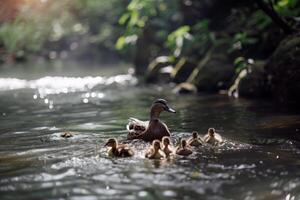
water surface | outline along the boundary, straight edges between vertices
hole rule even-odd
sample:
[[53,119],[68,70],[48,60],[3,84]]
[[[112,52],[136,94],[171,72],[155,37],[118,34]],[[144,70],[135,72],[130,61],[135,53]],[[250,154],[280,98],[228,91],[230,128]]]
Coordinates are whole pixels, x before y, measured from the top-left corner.
[[[39,76],[34,78],[3,76],[0,80],[0,200],[10,199],[181,199],[300,199],[300,161],[299,140],[300,118],[298,112],[282,110],[268,102],[239,99],[230,99],[226,96],[214,95],[176,96],[170,92],[170,86],[136,86],[137,80],[131,75],[104,76],[101,72],[92,76],[60,76],[56,74],[49,76]],[[122,140],[126,138],[125,126],[129,117],[136,117],[143,120],[148,120],[150,103],[157,98],[166,98],[172,107],[176,109],[177,114],[163,113],[161,117],[168,125],[172,133],[172,141],[176,142],[179,137],[189,137],[191,131],[196,130],[203,135],[209,127],[214,127],[226,140],[226,144],[218,148],[205,147],[197,149],[189,158],[179,157],[171,160],[159,161],[152,161],[144,158],[144,151],[148,144],[136,141],[129,143],[137,152],[134,158],[117,159],[107,157],[103,144],[110,136]],[[66,130],[74,132],[75,136],[66,140],[59,135]]]

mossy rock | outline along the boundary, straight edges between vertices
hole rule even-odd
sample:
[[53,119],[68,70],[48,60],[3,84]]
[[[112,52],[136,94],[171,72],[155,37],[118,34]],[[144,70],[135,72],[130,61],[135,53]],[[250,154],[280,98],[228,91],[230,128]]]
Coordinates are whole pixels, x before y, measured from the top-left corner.
[[172,62],[170,61],[169,57],[165,56],[160,56],[153,60],[148,66],[147,71],[145,77],[145,79],[147,83],[160,82],[170,82],[171,78],[171,74],[173,70]]
[[245,97],[267,97],[269,94],[265,86],[264,62],[259,61],[252,65],[248,65],[246,69],[241,70],[240,72],[235,79],[235,80],[232,86],[230,87],[228,92],[229,96],[240,97],[238,96]]
[[265,67],[267,83],[270,88],[270,91],[274,99],[277,99],[279,102],[296,104],[300,102],[300,41],[300,34],[296,34],[288,37],[282,41],[276,50],[268,61]]
[[178,94],[193,94],[197,93],[197,89],[195,85],[192,84],[187,82],[184,82],[179,84],[173,89],[173,93]]
[[230,63],[226,57],[226,56],[219,54],[212,54],[207,62],[203,66],[199,68],[198,74],[194,81],[198,91],[213,92],[220,91],[218,90],[228,89],[233,78],[235,74],[234,66]]
[[186,81],[190,75],[197,66],[196,64],[192,62],[185,58],[181,58],[177,64],[175,66],[173,71],[171,75],[173,82],[177,83],[181,83]]

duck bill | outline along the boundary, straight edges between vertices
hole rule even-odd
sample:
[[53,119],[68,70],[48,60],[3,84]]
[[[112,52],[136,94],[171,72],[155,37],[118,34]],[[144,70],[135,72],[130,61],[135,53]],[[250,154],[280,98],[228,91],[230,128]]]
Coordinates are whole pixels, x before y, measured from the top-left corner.
[[109,144],[109,142],[108,142],[104,144],[104,147],[107,147]]
[[169,107],[168,107],[166,111],[173,113],[175,113],[177,112],[173,109]]

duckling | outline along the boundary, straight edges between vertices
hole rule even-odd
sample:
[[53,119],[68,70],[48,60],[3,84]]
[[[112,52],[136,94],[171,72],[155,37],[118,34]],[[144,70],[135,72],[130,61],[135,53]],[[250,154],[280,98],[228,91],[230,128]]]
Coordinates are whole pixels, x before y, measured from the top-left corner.
[[166,155],[168,158],[172,153],[173,155],[173,149],[171,145],[170,138],[171,137],[165,136],[162,138],[162,142],[163,146],[162,150]]
[[179,137],[176,143],[176,148],[182,147],[181,146],[182,137]]
[[161,144],[159,140],[154,140],[152,143],[151,147],[148,150],[145,155],[146,158],[153,159],[161,159],[166,158],[166,154],[162,151],[161,146]]
[[60,135],[60,136],[64,138],[68,138],[73,137],[73,133],[72,133],[68,131],[65,132]]
[[110,138],[105,145],[105,146],[110,147],[108,151],[107,152],[109,156],[122,157],[130,157],[134,155],[134,151],[128,146],[124,144],[118,144],[118,141],[114,138]]
[[211,145],[216,146],[222,143],[222,138],[220,134],[216,133],[214,128],[210,128],[209,127],[208,132],[204,137],[203,139],[204,141],[205,142]]
[[192,150],[188,147],[187,146],[187,141],[183,139],[182,141],[181,139],[181,144],[178,148],[177,147],[176,154],[184,156],[188,156],[188,155],[192,154]]
[[150,116],[150,120],[148,121],[141,121],[137,119],[133,118],[130,118],[127,127],[128,132],[127,139],[131,140],[132,139],[141,139],[145,141],[150,141],[150,142],[156,139],[160,140],[165,136],[170,136],[170,132],[166,124],[162,122],[159,118],[161,112],[165,111],[173,113],[177,113],[173,109],[169,107],[166,100],[162,99],[156,99],[158,100],[154,101],[151,107]]
[[192,136],[193,137],[189,138],[187,142],[189,146],[195,146],[195,147],[203,145],[203,142],[201,138],[199,138],[199,135],[197,131],[193,131],[192,134]]

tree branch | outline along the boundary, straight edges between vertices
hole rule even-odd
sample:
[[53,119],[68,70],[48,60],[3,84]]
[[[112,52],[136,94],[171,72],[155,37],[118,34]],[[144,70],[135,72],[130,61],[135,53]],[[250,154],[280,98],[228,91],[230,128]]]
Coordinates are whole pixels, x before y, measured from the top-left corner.
[[254,0],[260,9],[267,15],[271,18],[273,22],[277,24],[286,34],[291,34],[295,32],[297,31],[291,27],[287,23],[287,22],[282,19],[274,9],[269,6],[262,0]]

